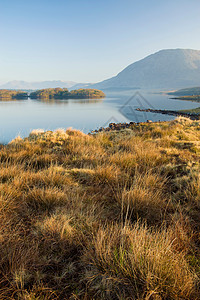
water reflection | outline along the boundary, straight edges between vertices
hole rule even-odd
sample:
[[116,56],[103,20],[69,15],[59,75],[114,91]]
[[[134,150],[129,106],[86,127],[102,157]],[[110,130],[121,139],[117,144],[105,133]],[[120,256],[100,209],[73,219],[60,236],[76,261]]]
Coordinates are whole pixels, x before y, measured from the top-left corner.
[[0,102],[12,102],[23,101],[26,99],[16,99],[4,98],[0,98]]
[[[169,120],[174,118],[171,116],[148,113],[144,114],[144,113],[135,111],[136,108],[149,108],[149,102],[155,109],[173,109],[171,110],[187,109],[199,107],[199,103],[169,99],[169,96],[160,94],[150,94],[150,91],[139,91],[142,96],[139,100],[135,97],[132,101],[127,104],[127,102],[136,92],[136,90],[120,91],[118,92],[106,91],[106,98],[98,100],[99,99],[72,99],[62,100],[58,99],[14,100],[2,99],[0,102],[0,143],[7,143],[14,138],[19,135],[23,137],[27,136],[31,130],[41,128],[45,130],[54,130],[58,128],[65,128],[72,127],[81,130],[86,133],[92,130],[97,129],[103,126],[108,126],[109,120],[116,120],[119,122],[127,122],[131,121],[140,122],[145,121],[149,119],[153,121],[162,120]],[[147,101],[143,101],[144,96]]]
[[49,105],[53,105],[51,104],[55,105],[59,104],[63,105],[68,104],[72,102],[74,103],[72,104],[89,104],[100,103],[104,100],[100,99],[55,99],[51,98],[53,99],[30,99],[30,101],[36,101],[42,103],[48,104]]
[[98,104],[103,102],[103,100],[101,99],[77,99],[74,101],[74,99],[69,100],[74,102],[75,105],[76,104]]
[[68,104],[68,100],[51,99],[50,99],[29,99],[29,100],[34,102],[43,103],[49,105],[60,105],[58,104],[64,105]]
[[68,104],[72,102],[74,103],[72,104],[89,104],[100,103],[104,100],[102,99],[53,99],[55,98],[49,99],[29,99],[31,98],[25,99],[14,99],[0,98],[0,101],[1,105],[5,103],[23,103],[27,101],[33,101],[43,103],[50,105],[53,104],[53,105],[60,104]]
[[12,104],[13,103],[16,105],[20,105],[26,103],[27,101],[29,102],[33,102],[45,104],[50,105],[67,105],[71,103],[76,104],[98,104],[103,102],[103,100],[101,99],[31,99],[29,98],[25,100],[26,99],[10,99],[2,98],[1,100],[0,98],[0,103],[1,107],[4,105]]

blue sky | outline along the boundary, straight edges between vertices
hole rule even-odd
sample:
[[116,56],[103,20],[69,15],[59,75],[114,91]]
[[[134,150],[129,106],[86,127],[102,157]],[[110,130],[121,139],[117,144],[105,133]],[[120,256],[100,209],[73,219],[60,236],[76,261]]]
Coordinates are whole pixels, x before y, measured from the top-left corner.
[[158,0],[53,0],[0,0],[0,83],[12,80],[39,81],[44,80],[70,80],[78,82],[97,82],[115,75],[129,64],[161,49],[182,48],[200,49],[200,0],[170,0],[166,1]]

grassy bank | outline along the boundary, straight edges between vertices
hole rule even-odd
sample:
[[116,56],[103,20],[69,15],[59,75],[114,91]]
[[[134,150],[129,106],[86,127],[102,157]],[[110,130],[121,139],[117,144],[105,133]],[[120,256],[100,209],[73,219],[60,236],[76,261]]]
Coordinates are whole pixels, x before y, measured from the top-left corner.
[[0,299],[158,299],[200,299],[199,283],[200,269],[200,188],[199,166],[200,158],[200,122],[180,118],[177,120],[163,123],[133,124],[131,128],[119,131],[104,132],[93,135],[87,135],[75,130],[48,132],[34,131],[24,140],[17,138],[8,145],[1,147],[0,156],[0,254]]
[[200,114],[200,107],[197,108],[184,110],[181,110],[181,112],[192,113]]

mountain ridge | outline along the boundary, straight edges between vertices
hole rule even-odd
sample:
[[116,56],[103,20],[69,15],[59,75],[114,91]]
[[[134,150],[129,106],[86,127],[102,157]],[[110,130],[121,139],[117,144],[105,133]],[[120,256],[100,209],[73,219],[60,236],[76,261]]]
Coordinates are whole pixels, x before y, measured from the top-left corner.
[[200,86],[200,50],[186,49],[176,48],[178,49],[162,49],[139,60],[127,66],[115,76],[97,83],[79,83],[72,81],[64,81],[58,80],[35,82],[18,81],[14,80],[0,86],[0,89],[22,89],[31,90],[60,87],[61,88],[75,89],[82,88],[108,89],[117,88],[130,88],[163,89],[179,89],[187,87]]
[[183,88],[181,87],[200,85],[200,50],[186,49],[176,48],[178,49],[164,49],[149,55],[129,65],[120,72],[115,76],[101,82],[92,85],[93,88],[102,88],[102,89],[119,87],[128,88],[132,87],[147,88]]
[[59,87],[60,88],[69,88],[67,89],[75,88],[73,89],[85,87],[91,85],[88,83],[79,83],[72,81],[63,81],[59,80],[45,81],[31,82],[20,80],[13,80],[1,85],[0,84],[0,89],[17,89],[34,90],[38,89],[55,88]]

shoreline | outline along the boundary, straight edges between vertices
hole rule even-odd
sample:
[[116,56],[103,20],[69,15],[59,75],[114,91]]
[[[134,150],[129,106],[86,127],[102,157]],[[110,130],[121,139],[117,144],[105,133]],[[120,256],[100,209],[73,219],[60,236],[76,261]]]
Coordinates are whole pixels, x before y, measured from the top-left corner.
[[[146,124],[153,123],[153,124],[167,122],[171,122],[169,121],[165,121],[161,120],[157,121],[148,120],[145,122],[134,122],[132,121],[128,123],[129,122],[119,123],[111,123],[107,126],[109,127],[100,127],[99,129],[93,130],[88,134],[92,134],[102,132],[107,132],[114,131],[114,130],[118,131],[142,124]],[[171,115],[175,117],[179,117],[180,116],[188,118],[192,120],[200,120],[200,114],[187,112],[181,111],[165,110],[147,109],[143,109],[137,108],[136,111],[143,112],[148,112],[160,114]]]
[[95,134],[101,132],[119,131],[124,130],[122,129],[127,129],[146,124],[156,124],[170,122],[170,120],[165,121],[161,120],[157,121],[147,120],[148,121],[140,122],[134,122],[132,121],[128,123],[129,122],[119,123],[109,123],[108,127],[101,127],[98,129],[93,130],[87,134],[90,134],[88,135]]
[[143,109],[137,108],[136,111],[147,112],[163,114],[175,116],[180,116],[190,118],[192,120],[198,120],[200,119],[200,115],[196,113],[191,113],[179,111],[173,110],[165,110],[149,109],[151,108],[147,109]]
[[[140,122],[135,122],[133,121],[121,123],[115,123],[113,122],[108,124],[108,127],[100,127],[99,129],[95,129],[88,132],[87,134],[89,135],[96,134],[100,132],[120,131],[121,130],[127,129],[144,124],[148,124],[152,123],[154,124],[166,122],[170,122],[169,120],[167,121],[160,120],[158,121],[146,120],[148,121]],[[148,112],[160,114],[170,115],[175,117],[179,117],[180,116],[188,118],[192,120],[200,120],[200,114],[196,113],[180,111],[170,110],[152,109],[148,108],[149,109],[143,109],[137,108],[136,111],[143,112]],[[11,141],[7,143],[0,143],[0,148],[9,144]]]

